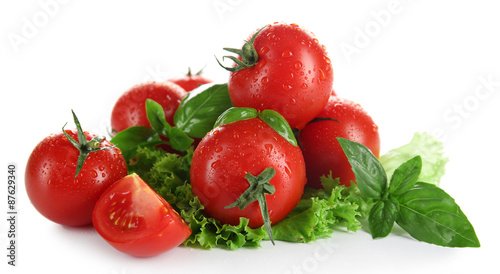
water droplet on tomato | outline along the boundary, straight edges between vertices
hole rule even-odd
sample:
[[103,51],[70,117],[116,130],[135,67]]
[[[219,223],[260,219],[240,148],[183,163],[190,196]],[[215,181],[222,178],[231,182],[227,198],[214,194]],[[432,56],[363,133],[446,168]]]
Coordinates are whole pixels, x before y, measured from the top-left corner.
[[305,83],[304,82],[301,86],[302,89],[307,89],[308,87],[309,86]]
[[299,61],[298,60],[295,64],[295,68],[298,69],[302,68],[303,64]]
[[98,168],[100,171],[104,171],[105,167],[102,165],[101,164]]
[[319,76],[321,81],[322,79],[322,81],[326,79],[326,76],[323,70],[321,69],[319,69],[319,73],[320,75]]
[[284,170],[285,168],[285,172],[290,178],[292,175],[292,171],[291,171],[289,162],[286,161],[285,163]]
[[271,144],[265,144],[264,146],[266,150],[266,152],[268,155],[271,154],[271,153],[273,149],[273,145]]
[[92,178],[97,178],[98,175],[96,171],[94,170],[90,171],[90,174]]
[[291,85],[287,84],[283,84],[283,89],[286,91],[290,90],[292,87]]
[[219,153],[224,149],[222,147],[218,146],[215,148],[215,152],[218,153]]
[[289,57],[293,56],[293,55],[292,51],[291,51],[287,49],[286,51],[285,49],[282,53],[282,57]]
[[261,83],[264,85],[268,83],[269,81],[268,77],[264,77],[261,79]]
[[213,169],[217,168],[220,164],[220,160],[216,160],[218,161],[214,161],[211,165],[211,166]]
[[291,100],[290,100],[292,105],[296,105],[296,99],[295,98],[291,98]]
[[258,74],[262,68],[263,67],[268,63],[264,60],[259,60],[256,65],[255,68],[256,68],[255,73]]
[[269,50],[270,49],[266,46],[264,46],[260,48],[258,52],[259,56],[265,55]]
[[104,179],[107,175],[104,171],[101,175]]
[[319,43],[318,39],[314,38],[313,41],[316,45],[317,44]]

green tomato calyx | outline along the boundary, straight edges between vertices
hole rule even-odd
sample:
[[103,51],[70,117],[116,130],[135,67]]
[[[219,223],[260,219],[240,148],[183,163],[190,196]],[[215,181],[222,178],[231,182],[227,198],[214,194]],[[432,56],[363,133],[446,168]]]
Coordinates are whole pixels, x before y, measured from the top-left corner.
[[100,147],[100,143],[106,138],[102,136],[95,136],[92,140],[88,141],[83,131],[80,123],[76,115],[72,109],[72,112],[77,131],[78,141],[77,141],[68,134],[64,128],[67,125],[65,124],[62,128],[63,133],[68,140],[74,147],[78,149],[80,153],[77,161],[77,165],[76,172],[73,178],[76,178],[81,170],[85,161],[87,157],[90,153],[99,151],[115,147],[116,146],[112,146]]

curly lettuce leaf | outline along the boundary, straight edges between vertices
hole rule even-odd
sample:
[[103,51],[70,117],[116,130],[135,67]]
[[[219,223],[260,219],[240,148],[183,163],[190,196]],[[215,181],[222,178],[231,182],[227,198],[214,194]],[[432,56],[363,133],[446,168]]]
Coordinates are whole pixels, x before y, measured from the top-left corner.
[[[184,156],[165,153],[163,150],[151,147],[138,148],[133,160],[129,167],[129,172],[135,172],[151,185],[154,190],[174,207],[174,208],[189,225],[193,232],[183,244],[206,249],[217,248],[223,248],[234,250],[243,247],[260,247],[261,242],[269,239],[264,226],[253,229],[248,226],[248,219],[240,217],[240,223],[235,226],[221,223],[203,214],[203,207],[197,197],[193,194],[189,180],[189,171],[192,154],[192,149]],[[301,200],[295,209],[283,220],[272,227],[274,239],[291,242],[309,242],[322,238],[329,238],[333,232],[335,227],[345,227],[350,231],[356,231],[362,226],[357,218],[366,216],[368,204],[359,197],[357,186],[353,184],[350,188],[338,184],[338,179],[334,179],[330,176],[322,178],[324,189],[319,190],[307,188]]]
[[350,231],[357,231],[362,227],[357,217],[362,217],[367,214],[368,205],[364,200],[360,198],[357,186],[353,183],[349,188],[339,184],[338,178],[334,179],[330,175],[321,177],[324,189],[319,190],[310,188],[306,188],[305,192],[301,200],[294,210],[283,220],[279,223],[273,226],[273,237],[277,240],[293,242],[309,242],[317,239],[330,237],[336,227],[345,227]]
[[445,168],[448,158],[444,156],[444,145],[435,137],[426,133],[418,133],[417,131],[414,135],[410,143],[395,149],[391,150],[384,155],[380,156],[379,160],[386,172],[389,179],[394,172],[395,169],[405,162],[419,155],[422,157],[422,168],[418,180],[419,181],[431,183],[438,186],[442,177],[445,173]]

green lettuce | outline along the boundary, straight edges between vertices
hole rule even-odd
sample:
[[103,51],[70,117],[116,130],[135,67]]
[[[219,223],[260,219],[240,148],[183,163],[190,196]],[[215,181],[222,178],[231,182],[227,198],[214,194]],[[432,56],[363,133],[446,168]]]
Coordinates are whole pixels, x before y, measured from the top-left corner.
[[[252,229],[248,225],[248,219],[240,217],[240,223],[235,226],[221,223],[203,214],[203,207],[197,197],[193,194],[189,180],[189,168],[193,152],[191,148],[185,156],[166,153],[162,150],[152,147],[140,147],[129,164],[129,172],[135,172],[149,184],[161,196],[173,207],[189,225],[193,232],[183,245],[192,246],[208,249],[217,247],[233,250],[243,247],[259,247],[261,242],[269,239],[264,227]],[[310,242],[318,239],[331,237],[335,227],[344,227],[350,231],[357,231],[361,226],[358,217],[364,218],[368,211],[368,203],[360,198],[358,189],[354,184],[350,187],[339,185],[338,179],[333,179],[331,175],[322,178],[324,189],[319,190],[306,188],[302,198],[294,210],[283,220],[272,227],[273,239],[291,242]]]
[[379,160],[386,172],[388,178],[390,178],[397,167],[416,156],[420,155],[422,159],[422,169],[418,180],[424,182],[431,183],[438,186],[442,176],[445,174],[445,168],[448,158],[444,156],[444,145],[435,137],[426,133],[415,133],[410,143],[389,151],[385,155],[380,156]]

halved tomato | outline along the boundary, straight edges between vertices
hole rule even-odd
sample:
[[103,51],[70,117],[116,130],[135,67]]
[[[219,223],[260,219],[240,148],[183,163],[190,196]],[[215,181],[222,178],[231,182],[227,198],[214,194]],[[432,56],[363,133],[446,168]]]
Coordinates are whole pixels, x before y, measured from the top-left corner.
[[104,192],[97,203],[93,212],[93,223],[96,230],[108,243],[121,252],[139,257],[148,257],[157,255],[178,246],[189,237],[192,231],[175,210],[145,182],[136,174],[132,174],[123,178],[112,185]]

